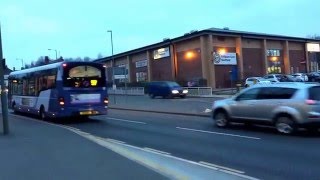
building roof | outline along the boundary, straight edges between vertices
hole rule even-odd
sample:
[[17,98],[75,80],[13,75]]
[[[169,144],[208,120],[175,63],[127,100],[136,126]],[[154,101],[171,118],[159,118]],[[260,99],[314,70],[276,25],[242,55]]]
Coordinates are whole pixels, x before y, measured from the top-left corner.
[[[188,33],[186,33],[182,36],[177,37],[172,39],[166,38],[161,42],[142,47],[124,52],[117,54],[114,55],[113,58],[117,58],[132,54],[137,53],[143,52],[147,50],[151,50],[168,46],[173,43],[175,43],[201,36],[202,35],[206,35],[210,34],[220,36],[240,37],[247,38],[259,39],[278,40],[286,40],[300,42],[320,42],[320,40],[308,38],[296,37],[280,35],[276,35],[263,33],[250,32],[244,31],[231,30],[228,28],[222,28],[224,29],[216,28],[208,28],[210,29],[199,30],[201,31],[195,30],[191,31]],[[107,61],[112,60],[112,56],[108,56],[103,58],[94,60],[96,62],[103,62]]]

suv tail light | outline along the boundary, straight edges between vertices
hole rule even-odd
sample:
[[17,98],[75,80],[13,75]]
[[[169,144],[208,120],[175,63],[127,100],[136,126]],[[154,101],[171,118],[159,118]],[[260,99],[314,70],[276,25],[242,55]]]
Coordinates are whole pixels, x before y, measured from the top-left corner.
[[317,103],[315,102],[317,101],[308,99],[307,101],[306,99],[306,104],[309,105],[315,105]]
[[65,104],[64,99],[63,97],[60,97],[58,101],[59,101],[59,105],[63,106]]

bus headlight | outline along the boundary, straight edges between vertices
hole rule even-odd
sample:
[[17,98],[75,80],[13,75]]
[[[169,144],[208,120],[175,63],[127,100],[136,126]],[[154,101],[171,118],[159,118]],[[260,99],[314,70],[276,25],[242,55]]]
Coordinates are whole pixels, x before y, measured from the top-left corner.
[[188,93],[188,90],[183,90],[183,93],[186,94]]
[[172,94],[178,94],[180,92],[177,90],[172,90],[172,92],[171,90]]

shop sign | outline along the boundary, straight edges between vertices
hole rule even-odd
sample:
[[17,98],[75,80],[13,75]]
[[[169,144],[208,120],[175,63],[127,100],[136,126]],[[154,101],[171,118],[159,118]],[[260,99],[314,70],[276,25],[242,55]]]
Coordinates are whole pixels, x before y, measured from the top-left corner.
[[213,60],[215,65],[237,65],[237,62],[236,53],[229,53],[221,54],[214,52],[213,55]]
[[158,59],[170,56],[170,51],[169,47],[165,47],[167,48],[163,48],[156,50],[154,50],[154,59]]
[[137,61],[136,64],[136,68],[145,67],[147,66],[147,60],[140,60],[142,61]]

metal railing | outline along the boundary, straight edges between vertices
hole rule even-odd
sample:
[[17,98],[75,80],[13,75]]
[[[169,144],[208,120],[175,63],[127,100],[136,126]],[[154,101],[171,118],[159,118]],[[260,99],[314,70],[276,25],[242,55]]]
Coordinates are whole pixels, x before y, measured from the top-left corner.
[[185,87],[183,88],[188,90],[188,95],[186,96],[212,96],[212,88],[210,87]]
[[108,89],[108,94],[124,95],[142,95],[146,94],[144,92],[144,90],[145,92],[144,87],[130,87],[124,88],[120,87],[122,88],[116,88],[115,90],[111,88]]

